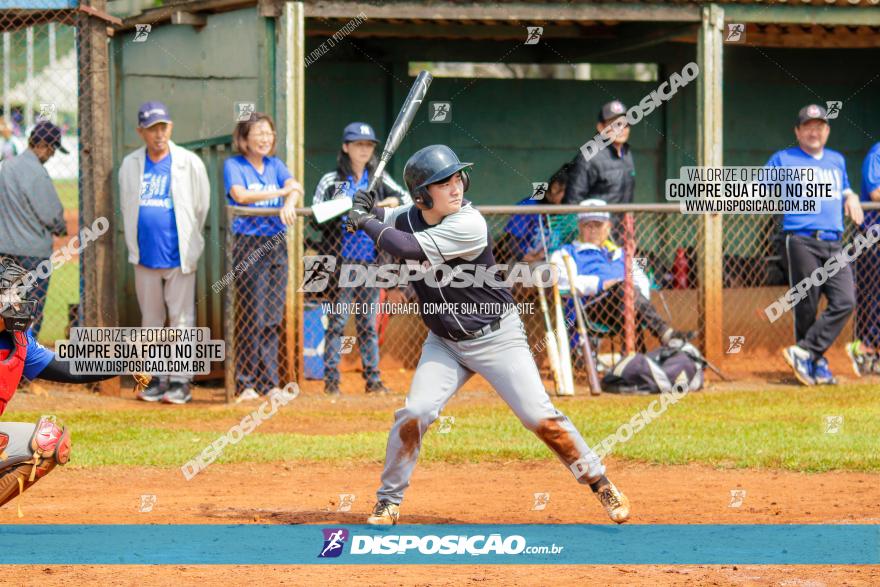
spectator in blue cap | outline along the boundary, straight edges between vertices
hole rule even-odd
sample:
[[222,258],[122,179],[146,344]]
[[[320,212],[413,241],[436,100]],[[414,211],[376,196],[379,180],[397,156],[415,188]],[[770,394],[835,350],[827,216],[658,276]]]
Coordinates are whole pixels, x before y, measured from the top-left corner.
[[[358,190],[366,190],[377,165],[376,147],[378,143],[373,127],[363,122],[351,122],[343,131],[341,147],[337,157],[337,168],[323,175],[316,188],[312,205],[339,197],[352,198]],[[343,335],[349,316],[348,308],[355,302],[359,308],[376,308],[380,298],[380,289],[373,287],[331,287],[327,289],[335,308],[346,308],[344,312],[331,313],[325,341],[325,393],[332,397],[340,395],[340,376],[338,368]],[[320,253],[340,257],[340,263],[370,265],[377,263],[377,253],[371,238],[361,231],[351,234],[345,231],[345,216],[340,221],[315,226],[322,234]],[[388,393],[380,377],[376,312],[355,313],[357,340],[368,394]],[[382,207],[393,207],[411,203],[410,195],[385,173],[374,188],[377,192],[376,205]],[[403,299],[399,290],[389,290],[389,301],[398,302]]]
[[[171,139],[173,124],[168,108],[162,102],[150,101],[141,105],[137,117],[137,132],[145,144],[124,158],[119,173],[119,193],[128,259],[134,266],[136,292],[141,314],[143,327],[165,327],[167,318],[169,327],[195,327],[195,274],[204,246],[203,231],[210,203],[210,185],[204,164],[196,154],[175,144]],[[184,404],[191,400],[191,375],[180,373],[169,377],[154,375],[149,386],[138,394],[138,398],[145,401]]]
[[0,206],[5,211],[0,217],[0,255],[8,257],[38,277],[29,296],[36,301],[32,330],[35,336],[39,334],[48,290],[50,277],[43,279],[44,271],[35,272],[39,265],[51,267],[48,261],[53,249],[53,237],[67,235],[63,207],[50,177],[43,165],[57,152],[68,153],[62,142],[62,130],[47,120],[40,120],[33,128],[25,151],[4,163],[0,172]]

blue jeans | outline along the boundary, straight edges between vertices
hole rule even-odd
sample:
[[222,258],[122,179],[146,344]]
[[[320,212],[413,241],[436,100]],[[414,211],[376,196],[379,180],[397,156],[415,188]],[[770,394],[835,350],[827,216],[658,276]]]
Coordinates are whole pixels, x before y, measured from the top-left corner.
[[[31,328],[36,339],[40,330],[51,277],[51,275],[45,279],[37,277],[27,295],[26,298],[36,300],[36,306],[33,320]],[[3,254],[30,272],[35,270],[45,259],[39,257],[12,255]]]
[[324,360],[325,364],[325,384],[339,385],[340,377],[338,367],[340,360],[340,351],[342,339],[349,316],[349,305],[353,303],[366,304],[366,312],[361,307],[355,315],[357,341],[363,368],[363,376],[369,386],[378,385],[381,381],[378,365],[379,357],[377,327],[377,312],[372,311],[379,302],[380,289],[372,287],[347,287],[337,289],[338,294],[332,302],[339,305],[342,311],[337,311],[336,307],[328,317],[328,329],[325,338]]
[[264,245],[263,255],[250,263],[235,280],[237,309],[235,348],[237,391],[251,387],[263,395],[274,387],[280,387],[279,364],[280,339],[285,309],[288,265],[286,245],[283,241],[272,247],[269,243],[272,237],[264,236],[236,235],[233,250],[233,262],[236,267]]

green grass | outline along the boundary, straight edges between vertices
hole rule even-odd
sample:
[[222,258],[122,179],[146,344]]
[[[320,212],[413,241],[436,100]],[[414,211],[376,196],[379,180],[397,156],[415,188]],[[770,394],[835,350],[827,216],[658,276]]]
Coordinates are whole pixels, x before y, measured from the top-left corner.
[[[811,472],[833,470],[880,472],[880,390],[868,385],[837,388],[784,389],[762,392],[729,392],[695,393],[679,401],[627,442],[615,446],[614,456],[658,464],[702,463],[719,467],[777,468]],[[74,466],[119,465],[180,466],[249,413],[247,408],[218,406],[206,408],[177,410],[161,409],[56,412],[74,432],[76,444]],[[279,409],[271,425],[276,432],[264,433],[259,428],[236,445],[227,447],[218,463],[295,461],[356,462],[381,462],[392,410],[356,410],[295,402]],[[422,461],[465,462],[550,459],[550,453],[503,405],[453,406],[445,414],[455,416],[455,424],[448,435],[431,431],[426,437],[421,457]],[[560,402],[559,406],[583,432],[589,444],[595,445],[657,397],[588,397]],[[292,429],[302,416],[329,423],[355,418],[364,432],[333,435],[278,433],[277,429]],[[823,420],[826,415],[842,415],[845,421],[839,434],[824,434]],[[17,420],[31,421],[41,414],[17,412],[11,415]],[[187,429],[198,422],[198,432]]]
[[[56,340],[66,338],[65,329],[68,323],[68,305],[78,303],[79,299],[79,260],[67,262],[52,273],[48,295],[44,311],[44,317],[39,338],[41,343],[52,346]],[[57,193],[64,209],[78,209],[78,184],[76,179],[54,181]]]
[[49,290],[44,311],[44,316],[39,336],[39,341],[45,345],[54,345],[56,340],[66,338],[65,331],[68,321],[68,305],[77,303],[79,299],[79,260],[73,260],[62,265],[51,274]]
[[62,179],[53,181],[55,187],[63,208],[66,210],[70,209],[77,210],[79,205],[78,190],[78,179]]

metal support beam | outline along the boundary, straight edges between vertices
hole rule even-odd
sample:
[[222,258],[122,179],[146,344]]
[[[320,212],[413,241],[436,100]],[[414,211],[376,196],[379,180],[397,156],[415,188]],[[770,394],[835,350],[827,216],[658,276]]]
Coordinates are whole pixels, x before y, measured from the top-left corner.
[[342,1],[318,1],[309,3],[306,9],[306,18],[348,18],[363,13],[367,18],[412,19],[421,21],[440,20],[494,20],[503,22],[518,21],[524,23],[538,23],[568,21],[629,21],[700,22],[700,10],[698,6],[689,4],[672,5],[639,3],[598,3],[594,4],[570,3],[539,4],[516,2],[464,4],[441,2],[427,4],[423,2],[357,3]]
[[[84,14],[77,29],[78,58],[80,75],[79,109],[80,209],[80,226],[90,226],[98,218],[114,219],[115,208],[111,186],[112,156],[111,120],[109,88],[109,60],[106,22],[94,15],[105,13],[106,0],[83,0],[81,7]],[[119,325],[116,293],[115,232],[111,230],[82,251],[80,272],[82,286],[81,313],[86,327],[113,327]],[[102,395],[120,395],[119,378],[113,378],[97,384]]]
[[880,6],[818,6],[814,5],[800,6],[793,5],[741,4],[724,4],[725,21],[736,23],[816,24],[823,25],[864,26],[880,26]]
[[171,24],[178,25],[189,25],[198,28],[204,27],[207,23],[207,18],[204,13],[200,13],[181,11],[174,11],[171,16]]
[[[697,102],[698,164],[702,166],[721,166],[723,149],[723,68],[722,64],[723,48],[724,10],[715,4],[701,7],[702,20],[698,36],[697,57],[700,73],[697,86]],[[700,314],[703,318],[700,325],[706,359],[716,362],[723,358],[723,254],[722,250],[723,236],[722,216],[718,214],[703,215],[698,242],[702,240],[699,257]]]
[[[304,178],[305,149],[304,144],[305,58],[305,8],[302,2],[286,2],[283,7],[279,23],[279,46],[276,68],[280,82],[277,88],[279,129],[285,137],[284,152],[285,161],[294,176],[302,182]],[[303,293],[297,291],[297,284],[301,283],[303,271],[304,237],[304,220],[300,215],[294,227],[288,229],[287,241],[289,265],[286,295],[286,333],[287,363],[295,381],[302,383],[303,369],[302,343],[303,339]],[[304,197],[298,203],[299,208],[305,205]]]

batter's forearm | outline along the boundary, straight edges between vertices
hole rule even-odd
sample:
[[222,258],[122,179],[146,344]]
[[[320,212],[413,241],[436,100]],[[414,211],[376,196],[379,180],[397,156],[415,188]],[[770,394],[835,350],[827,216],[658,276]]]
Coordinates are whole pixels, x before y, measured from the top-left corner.
[[376,243],[376,247],[396,257],[410,260],[425,261],[427,257],[417,239],[413,235],[391,227],[376,219],[370,219],[362,228]]
[[40,373],[37,378],[55,382],[81,384],[107,380],[117,375],[95,374],[88,375],[82,374],[75,374],[71,373],[70,368],[71,363],[66,361],[59,361],[53,358]]

